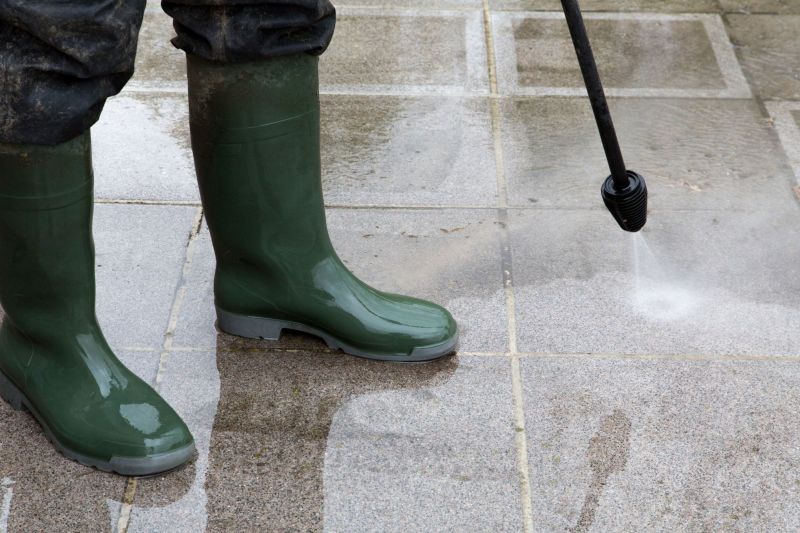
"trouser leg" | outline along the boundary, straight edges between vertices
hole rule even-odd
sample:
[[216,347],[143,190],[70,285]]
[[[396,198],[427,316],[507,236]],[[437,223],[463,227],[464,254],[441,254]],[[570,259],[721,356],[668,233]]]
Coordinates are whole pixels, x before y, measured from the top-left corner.
[[336,16],[334,6],[327,0],[162,0],[163,10],[174,19],[174,25],[177,35],[172,42],[178,48],[207,60],[222,62],[241,62],[304,53],[319,55],[325,51],[333,35]]
[[97,121],[106,99],[120,91],[133,73],[137,42],[146,0],[0,0],[0,142],[55,145],[76,137]]

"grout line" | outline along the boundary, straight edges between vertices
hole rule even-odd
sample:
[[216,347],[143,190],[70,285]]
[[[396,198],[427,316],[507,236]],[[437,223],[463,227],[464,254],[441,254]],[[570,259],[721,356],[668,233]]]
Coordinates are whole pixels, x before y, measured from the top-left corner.
[[470,357],[484,357],[544,359],[575,359],[582,360],[591,359],[595,360],[600,359],[627,361],[689,361],[728,362],[747,361],[762,362],[800,362],[800,355],[765,355],[758,355],[736,354],[730,355],[708,354],[633,354],[595,353],[519,352],[515,353],[505,352],[477,352],[459,351],[458,355]]
[[[519,99],[528,97],[547,98],[588,98],[585,87],[550,87],[542,86],[521,88],[517,87],[512,91],[501,94],[494,94],[477,91],[454,90],[450,87],[409,87],[399,86],[395,91],[384,87],[366,87],[347,87],[320,89],[320,96],[386,97],[412,98],[457,98],[464,99],[489,98],[499,100]],[[715,89],[623,88],[608,87],[605,95],[610,99],[681,99],[704,100],[750,100],[750,97]],[[133,94],[158,95],[187,95],[187,89],[139,85],[125,88],[120,95]]]
[[95,198],[95,204],[111,204],[134,205],[141,205],[188,206],[192,206],[196,207],[201,205],[200,201],[168,200],[152,200],[130,199],[115,199]]
[[[164,337],[164,341],[160,356],[159,365],[153,388],[158,392],[164,377],[167,364],[174,340],[174,335],[179,317],[188,288],[187,279],[193,260],[196,242],[202,228],[203,212],[202,207],[198,207],[197,212],[187,243],[184,263],[173,302],[168,325]],[[125,492],[116,531],[118,533],[126,533],[128,528],[135,499],[138,481],[138,477],[129,477],[126,484]]]
[[197,209],[197,214],[188,240],[185,259],[178,287],[171,312],[167,330],[164,337],[164,342],[159,363],[159,367],[155,381],[155,388],[158,390],[166,372],[166,366],[174,341],[174,336],[182,307],[188,290],[188,284],[187,280],[193,261],[196,243],[202,227],[203,213],[202,207]]
[[116,529],[116,533],[127,533],[130,521],[131,514],[136,492],[138,482],[136,477],[131,477],[127,479],[121,506],[120,513]]
[[[359,204],[326,203],[326,209],[347,210],[367,210],[371,209],[392,210],[497,210],[499,205],[459,204]],[[96,199],[95,204],[121,205],[164,206],[185,207],[201,207],[200,201],[145,200],[127,199]],[[596,211],[606,211],[604,206],[576,206],[536,205],[506,205],[501,208],[511,211],[527,211],[531,212],[546,211],[573,211],[577,212]],[[669,207],[651,209],[650,213],[697,212],[742,212],[753,213],[753,208],[723,208],[701,207],[693,208]],[[494,149],[500,151],[499,160],[501,169],[504,164],[502,160],[502,147],[498,144]],[[498,183],[498,188],[505,188],[503,179],[502,183]]]
[[500,225],[501,258],[502,274],[505,297],[508,343],[509,351],[512,355],[511,362],[511,370],[515,439],[523,524],[526,533],[533,533],[533,518],[527,440],[519,363],[519,358],[514,355],[517,350],[516,315],[512,273],[512,258],[508,222],[508,190],[502,141],[501,116],[500,101],[497,97],[498,93],[495,49],[489,0],[482,0],[484,28],[486,43],[487,63],[490,85],[490,116],[495,160],[498,200],[498,217]]
[[511,359],[512,386],[515,438],[519,474],[520,478],[520,488],[523,511],[524,529],[526,533],[533,533],[534,529],[533,524],[532,497],[529,474],[527,435],[526,430],[521,376],[519,358],[514,355]]
[[774,101],[766,101],[764,104],[770,120],[777,135],[784,152],[787,156],[790,165],[795,176],[796,183],[791,185],[800,185],[800,126],[795,120],[792,114],[794,111],[800,112],[800,102]]

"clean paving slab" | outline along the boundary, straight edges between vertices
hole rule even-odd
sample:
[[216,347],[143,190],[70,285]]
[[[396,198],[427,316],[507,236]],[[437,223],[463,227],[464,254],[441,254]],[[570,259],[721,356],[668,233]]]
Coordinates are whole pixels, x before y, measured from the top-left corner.
[[605,209],[574,211],[567,210],[513,211],[509,215],[513,261],[513,282],[516,301],[516,319],[519,351],[533,353],[751,356],[800,356],[800,285],[800,256],[797,245],[800,240],[800,209],[790,211],[761,212],[651,211],[646,228],[637,236],[622,232]]
[[361,205],[440,205],[457,206],[472,205],[491,206],[497,204],[497,183],[489,104],[486,99],[427,96],[417,97],[396,97],[335,95],[322,97],[322,138],[323,184],[328,204]]
[[[346,265],[363,280],[379,290],[425,298],[444,306],[452,312],[460,326],[460,347],[462,351],[501,352],[507,350],[507,330],[499,237],[500,226],[494,210],[488,210],[328,209],[328,224],[334,245]],[[314,336],[285,333],[279,342],[240,339],[217,333],[214,327],[216,319],[213,304],[213,274],[215,263],[210,240],[205,229],[198,238],[187,281],[187,296],[181,310],[175,333],[174,346],[206,348],[217,346],[218,336],[239,349],[299,349],[327,351],[326,345]]]
[[254,530],[403,531],[425,529],[516,531],[522,528],[511,395],[510,364],[506,358],[453,357],[422,365],[404,365],[367,361],[336,354],[236,349],[222,340],[215,351],[171,354],[163,382],[165,397],[172,399],[200,441],[197,463],[174,475],[140,481],[129,531],[177,530]]
[[[684,209],[784,211],[795,206],[791,192],[794,176],[771,124],[755,101],[746,100],[644,99],[611,99],[610,104],[627,167],[646,176],[653,209]],[[588,100],[576,98],[506,99],[502,104],[502,137],[510,204],[517,206],[584,208],[600,206],[599,188],[609,171]]]
[[727,16],[730,37],[734,45],[743,68],[754,90],[764,99],[781,99],[796,100],[800,98],[800,41],[797,36],[800,32],[800,15],[743,15],[733,14]]
[[632,361],[577,358],[523,359],[521,371],[527,430],[534,530],[539,531],[797,531],[800,524],[800,419],[800,376],[797,362]]
[[125,91],[120,95],[109,99],[99,121],[92,129],[93,159],[95,174],[95,194],[99,199],[199,202],[199,197],[190,142],[188,108],[186,95],[148,93]]
[[97,313],[99,321],[111,345],[117,349],[131,348],[160,349],[163,345],[171,311],[184,263],[186,244],[198,214],[198,207],[101,204],[95,207],[94,231],[96,251]]

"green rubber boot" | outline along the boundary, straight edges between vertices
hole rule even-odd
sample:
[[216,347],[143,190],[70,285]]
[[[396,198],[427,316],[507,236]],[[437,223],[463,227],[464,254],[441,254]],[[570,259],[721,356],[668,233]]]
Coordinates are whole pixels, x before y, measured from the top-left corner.
[[99,469],[126,475],[148,475],[170,470],[186,462],[194,453],[194,441],[186,425],[164,400],[117,359],[104,338],[95,315],[94,247],[92,238],[93,184],[89,133],[54,147],[0,144],[0,300],[4,313],[0,331],[0,395],[16,409],[28,409],[39,422],[50,441],[68,458]]
[[249,63],[222,64],[187,55],[192,143],[202,200],[216,255],[215,298],[220,330],[243,337],[277,340],[284,329],[298,330],[320,336],[331,347],[364,358],[401,361],[425,361],[453,353],[457,343],[457,326],[451,315],[442,307],[418,299],[379,292],[360,281],[344,265],[334,250],[327,231],[321,184],[319,108],[317,58],[304,54]]

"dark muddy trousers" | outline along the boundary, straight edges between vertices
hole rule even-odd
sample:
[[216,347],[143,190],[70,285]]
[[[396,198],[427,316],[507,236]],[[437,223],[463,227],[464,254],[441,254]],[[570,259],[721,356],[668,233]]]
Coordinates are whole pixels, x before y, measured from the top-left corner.
[[[0,0],[0,143],[58,144],[79,135],[97,121],[106,99],[120,91],[133,73],[138,36],[147,0]],[[177,36],[171,41],[176,47],[209,60],[224,62],[239,62],[300,53],[321,54],[329,44],[335,26],[335,9],[328,0],[163,0],[162,7],[173,19]]]

